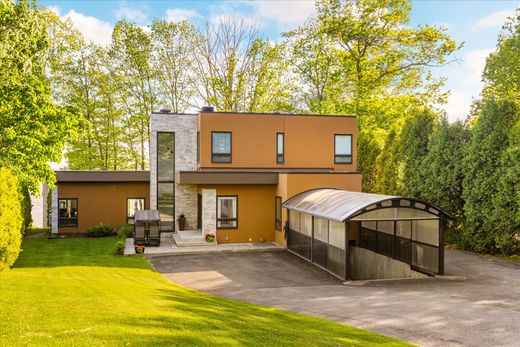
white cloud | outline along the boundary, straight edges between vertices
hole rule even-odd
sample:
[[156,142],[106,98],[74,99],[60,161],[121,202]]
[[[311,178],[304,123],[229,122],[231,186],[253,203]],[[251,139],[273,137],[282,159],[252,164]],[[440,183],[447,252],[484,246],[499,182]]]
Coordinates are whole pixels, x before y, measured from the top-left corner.
[[314,1],[305,0],[293,1],[274,1],[256,1],[251,3],[256,11],[255,16],[264,19],[270,19],[275,21],[283,28],[293,27],[295,25],[302,24],[307,18],[315,13],[315,5]]
[[112,11],[117,19],[125,19],[139,23],[145,23],[148,21],[148,17],[144,10],[143,9],[127,7],[128,6],[121,6]]
[[515,13],[515,8],[507,9],[493,12],[479,19],[471,28],[473,30],[477,30],[493,28],[501,27],[509,16],[513,16]]
[[110,45],[113,27],[110,23],[102,21],[97,18],[90,16],[85,15],[79,12],[73,11],[75,10],[71,10],[63,16],[59,16],[64,20],[70,20],[75,28],[79,30],[82,34],[86,41],[91,41],[100,45],[105,46]]
[[448,102],[444,107],[448,115],[449,121],[454,121],[458,119],[464,119],[469,113],[471,105],[474,99],[478,98],[484,85],[481,79],[482,73],[485,66],[486,58],[494,49],[477,49],[467,51],[463,56],[460,63],[451,65],[446,71],[447,76],[449,77],[447,87],[451,89],[450,97],[448,98]]
[[166,10],[166,19],[171,22],[179,22],[190,19],[200,17],[200,15],[197,11],[189,9],[175,8],[170,8]]

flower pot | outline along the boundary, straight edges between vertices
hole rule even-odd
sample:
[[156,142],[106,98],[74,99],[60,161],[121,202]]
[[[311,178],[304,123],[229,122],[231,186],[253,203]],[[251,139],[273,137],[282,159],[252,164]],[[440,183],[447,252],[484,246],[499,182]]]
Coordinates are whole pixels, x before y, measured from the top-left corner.
[[180,220],[178,221],[179,229],[180,231],[184,231],[185,229],[185,224],[186,224],[185,220]]
[[145,248],[143,247],[134,247],[134,250],[136,254],[144,254],[145,252]]

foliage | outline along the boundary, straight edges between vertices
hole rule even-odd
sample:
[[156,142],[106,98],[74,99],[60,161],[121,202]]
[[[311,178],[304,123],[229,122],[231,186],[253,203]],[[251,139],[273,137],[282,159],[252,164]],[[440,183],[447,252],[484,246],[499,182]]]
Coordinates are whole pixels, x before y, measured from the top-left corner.
[[107,224],[99,223],[101,224],[93,226],[89,228],[88,228],[86,232],[88,237],[103,237],[112,235],[112,228]]
[[117,237],[124,240],[124,239],[133,237],[134,231],[134,225],[130,224],[124,224],[120,226],[117,231]]
[[120,239],[119,236],[115,244],[114,245],[114,254],[119,255],[124,255],[125,243],[124,239]]
[[8,269],[16,260],[20,252],[21,238],[21,233],[23,222],[21,211],[21,206],[19,200],[18,180],[13,174],[12,170],[0,167],[0,271]]
[[31,212],[32,208],[31,197],[29,191],[27,187],[22,185],[19,189],[20,190],[20,194],[21,210],[23,219],[22,228],[22,234],[26,234],[25,233],[30,227],[32,223],[32,219]]
[[[465,218],[464,229],[464,241],[466,246],[477,251],[495,253],[500,251],[499,244],[508,243],[504,240],[504,236],[511,242],[510,226],[505,234],[496,226],[497,219],[514,219],[514,215],[506,214],[502,215],[494,209],[494,198],[506,202],[501,197],[493,198],[500,192],[500,183],[506,188],[510,183],[514,184],[515,177],[507,176],[508,167],[501,167],[501,158],[511,155],[506,151],[511,147],[509,132],[518,121],[519,112],[513,101],[489,99],[484,101],[476,124],[472,130],[471,138],[464,160],[464,169],[465,175],[463,183],[464,214]],[[518,162],[513,162],[507,165],[513,165],[511,173],[518,169]],[[499,213],[499,218],[494,213]],[[510,191],[503,194],[511,194]],[[504,173],[506,177],[501,177]]]
[[50,80],[46,74],[52,48],[56,42],[49,35],[48,17],[31,1],[22,0],[17,2],[2,0],[0,4],[0,101],[0,161],[13,169],[20,182],[26,185],[31,192],[37,193],[40,182],[55,183],[54,175],[48,164],[49,161],[60,162],[62,150],[67,139],[74,134],[76,119],[69,107],[57,105],[53,100]]
[[205,238],[206,242],[211,243],[215,242],[215,235],[213,234],[205,234]]
[[[24,344],[43,346],[97,346],[101,345],[120,346],[136,345],[153,346],[247,345],[256,346],[329,346],[333,345],[382,346],[408,346],[407,342],[322,319],[217,297],[184,288],[168,281],[164,276],[152,270],[147,260],[141,257],[119,257],[113,255],[114,238],[72,238],[51,240],[43,239],[26,239],[23,246],[25,251],[11,271],[1,274],[2,292],[0,299],[0,320],[2,324],[2,343],[7,346]],[[277,333],[266,333],[275,328]]]
[[27,229],[25,233],[26,235],[42,233],[47,233],[47,234],[51,232],[51,229],[47,227],[40,228],[32,227],[28,229]]

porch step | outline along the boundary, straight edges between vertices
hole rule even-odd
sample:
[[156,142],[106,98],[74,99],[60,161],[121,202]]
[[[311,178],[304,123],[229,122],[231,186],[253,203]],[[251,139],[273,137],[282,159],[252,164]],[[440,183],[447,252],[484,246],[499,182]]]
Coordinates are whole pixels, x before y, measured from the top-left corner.
[[213,243],[207,243],[203,235],[198,231],[180,231],[173,233],[173,237],[175,244],[179,247],[184,247],[205,246],[213,246],[217,244]]

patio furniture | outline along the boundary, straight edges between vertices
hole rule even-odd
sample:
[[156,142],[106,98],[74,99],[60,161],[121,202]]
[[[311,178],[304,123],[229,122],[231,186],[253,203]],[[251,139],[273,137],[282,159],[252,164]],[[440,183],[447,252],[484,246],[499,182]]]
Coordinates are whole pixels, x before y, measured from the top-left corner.
[[135,219],[135,233],[134,244],[140,244],[144,243],[145,245],[160,246],[160,216],[157,210],[140,210],[135,212],[134,221]]

